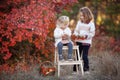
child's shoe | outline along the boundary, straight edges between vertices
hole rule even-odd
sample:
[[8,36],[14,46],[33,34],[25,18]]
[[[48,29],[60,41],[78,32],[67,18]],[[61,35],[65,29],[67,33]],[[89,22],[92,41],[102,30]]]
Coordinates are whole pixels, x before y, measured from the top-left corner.
[[84,68],[84,73],[86,74],[90,74],[90,73],[88,68]]
[[73,59],[72,58],[68,58],[68,61],[73,61]]
[[62,55],[59,55],[59,59],[60,61],[64,61],[64,59]]
[[84,74],[90,74],[90,72],[89,71],[85,71]]
[[72,61],[73,59],[72,60],[72,55],[68,55],[68,61]]

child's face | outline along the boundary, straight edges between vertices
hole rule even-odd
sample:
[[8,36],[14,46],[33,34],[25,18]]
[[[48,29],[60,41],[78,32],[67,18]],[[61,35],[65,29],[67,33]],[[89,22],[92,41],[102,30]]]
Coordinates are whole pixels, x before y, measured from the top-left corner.
[[82,12],[80,12],[80,20],[84,22],[85,18],[84,20],[84,16]]
[[61,29],[64,29],[68,26],[66,24],[62,24],[61,27]]

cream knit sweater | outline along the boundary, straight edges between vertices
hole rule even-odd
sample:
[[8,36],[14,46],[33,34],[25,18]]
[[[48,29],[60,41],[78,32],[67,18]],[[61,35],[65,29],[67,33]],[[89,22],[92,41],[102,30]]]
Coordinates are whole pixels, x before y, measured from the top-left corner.
[[81,40],[79,40],[76,42],[87,43],[91,44],[92,42],[92,38],[94,37],[95,33],[95,27],[94,22],[91,21],[91,22],[87,24],[83,23],[80,21],[79,20],[76,26],[75,30],[73,34],[77,36],[83,36],[87,35],[87,39]]

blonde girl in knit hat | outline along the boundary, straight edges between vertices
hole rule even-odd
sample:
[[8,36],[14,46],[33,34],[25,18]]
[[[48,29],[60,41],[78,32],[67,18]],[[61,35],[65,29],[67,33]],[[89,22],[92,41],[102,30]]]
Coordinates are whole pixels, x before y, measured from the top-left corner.
[[63,61],[64,60],[62,50],[63,46],[68,46],[68,60],[72,60],[72,59],[73,45],[71,39],[71,31],[69,27],[69,17],[67,16],[61,16],[57,19],[56,23],[56,27],[54,31],[55,45],[58,49],[59,59],[59,60]]

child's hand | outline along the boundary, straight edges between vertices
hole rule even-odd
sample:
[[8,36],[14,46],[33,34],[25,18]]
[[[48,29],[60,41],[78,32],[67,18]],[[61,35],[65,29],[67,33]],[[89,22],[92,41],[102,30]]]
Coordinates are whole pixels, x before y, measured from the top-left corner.
[[83,35],[85,36],[80,36],[77,38],[83,40],[87,38],[87,35]]
[[66,34],[65,33],[62,37],[63,41],[64,40],[68,39],[69,36]]
[[73,35],[72,34],[71,38],[73,42],[74,45],[76,45],[76,42],[77,36]]
[[71,38],[73,40],[75,40],[77,37],[78,36],[72,35]]

